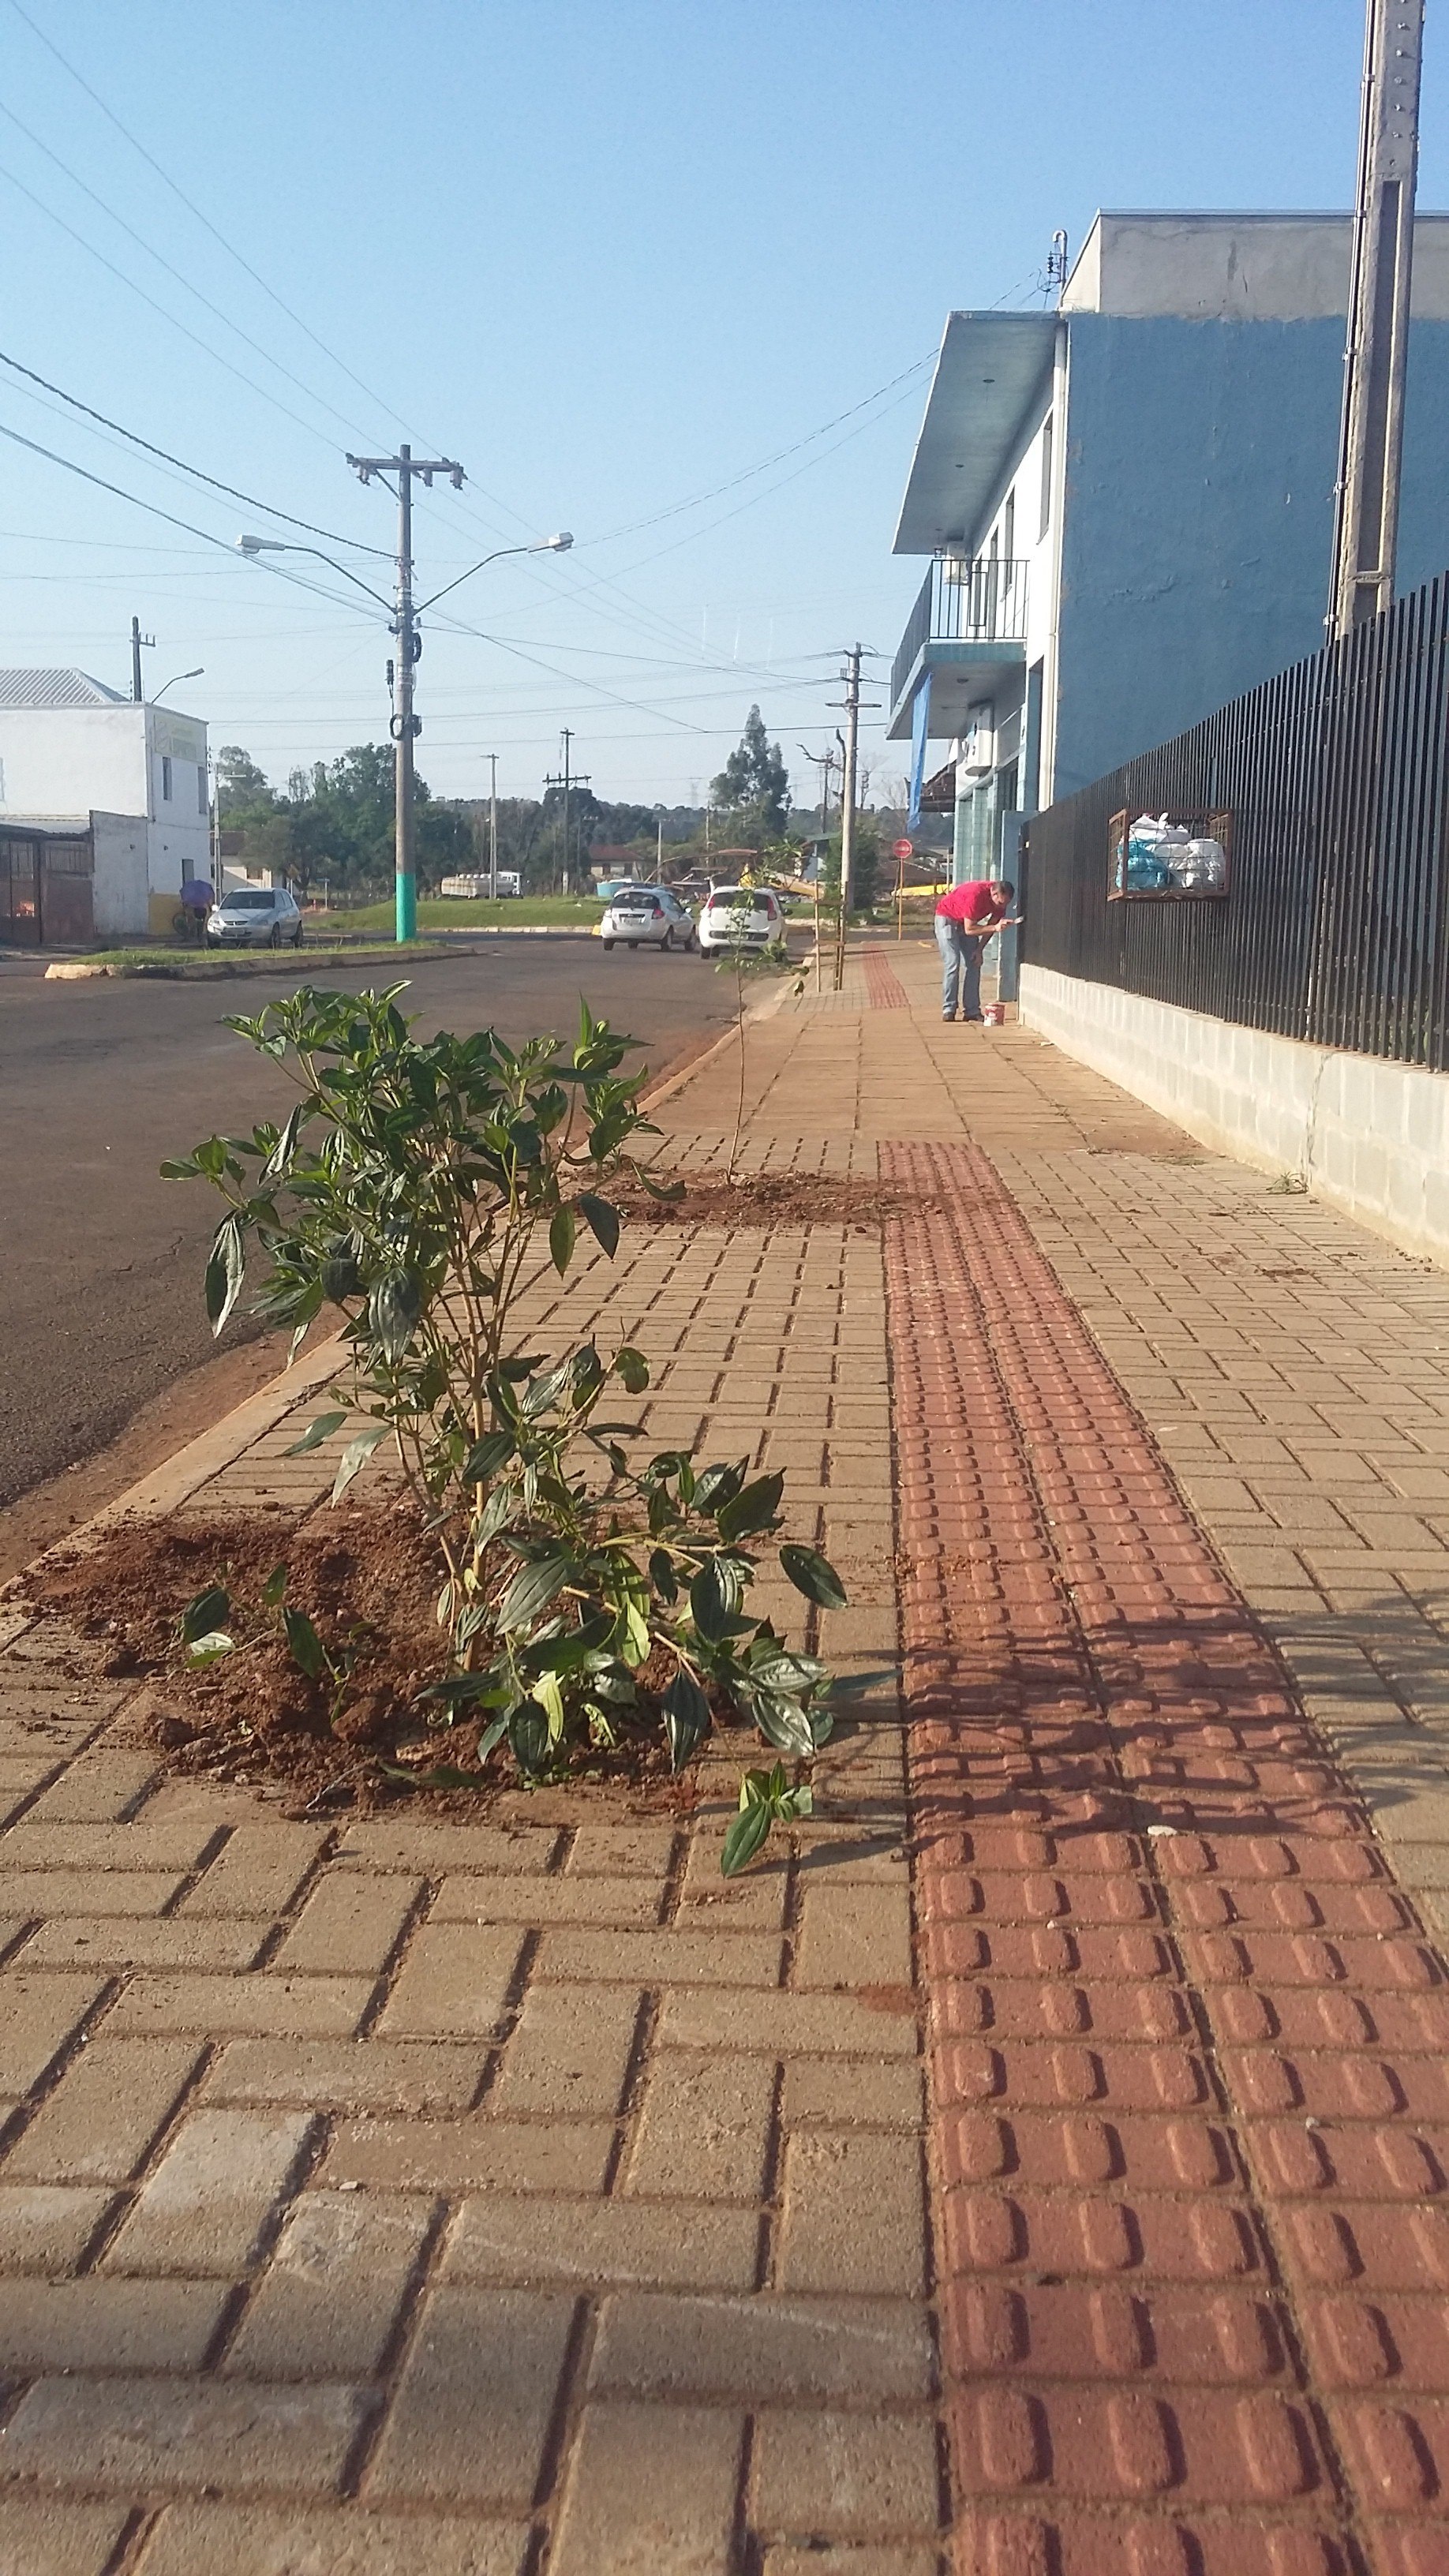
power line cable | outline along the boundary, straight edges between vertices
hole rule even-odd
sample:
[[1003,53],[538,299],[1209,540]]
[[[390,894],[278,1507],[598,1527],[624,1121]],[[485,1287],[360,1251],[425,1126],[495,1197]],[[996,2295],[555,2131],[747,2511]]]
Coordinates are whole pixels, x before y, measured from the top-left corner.
[[21,0],[10,0],[11,7],[35,36],[186,209],[290,321],[363,393],[390,417],[399,421],[399,415],[299,316],[185,192],[152,153],[139,140],[21,4]]
[[125,440],[185,474],[271,518],[326,538],[332,542],[391,561],[389,552],[342,535],[285,511],[217,478],[171,454],[44,378],[8,353],[0,349],[0,363]]
[[34,147],[48,158],[76,187],[188,293],[228,329],[307,397],[332,414],[350,433],[359,426],[318,393],[235,321],[146,239],[143,235],[7,106],[0,102],[0,111]]
[[0,175],[53,223],[163,319],[238,380],[335,453],[332,441],[272,392],[254,380],[166,308],[81,234],[8,168],[0,164]]

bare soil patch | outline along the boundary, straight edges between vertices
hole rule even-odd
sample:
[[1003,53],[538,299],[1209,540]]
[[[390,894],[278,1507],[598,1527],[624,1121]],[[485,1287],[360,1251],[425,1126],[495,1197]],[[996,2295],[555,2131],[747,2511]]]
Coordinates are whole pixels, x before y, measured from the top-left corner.
[[634,1181],[611,1184],[609,1195],[632,1222],[681,1225],[709,1231],[789,1225],[835,1224],[869,1232],[887,1220],[933,1203],[933,1198],[875,1178],[799,1173],[747,1173],[730,1180],[721,1175],[669,1173],[659,1166],[657,1175],[684,1182],[684,1196],[661,1202]]
[[[122,1521],[82,1551],[53,1553],[26,1586],[31,1598],[99,1644],[105,1676],[147,1681],[135,1705],[135,1729],[178,1773],[230,1783],[279,1784],[289,1813],[372,1812],[401,1798],[413,1809],[477,1817],[519,1803],[518,1777],[505,1753],[495,1751],[483,1768],[490,1785],[465,1789],[414,1788],[405,1774],[477,1767],[478,1718],[447,1726],[418,1694],[447,1668],[446,1638],[435,1616],[441,1564],[410,1503],[401,1499],[310,1514],[300,1522],[278,1513]],[[582,1786],[591,1811],[622,1799],[628,1811],[687,1812],[698,1800],[695,1783],[671,1773],[651,1701],[648,1665],[639,1673],[640,1709],[621,1712],[616,1746],[577,1753],[563,1792]],[[232,1603],[231,1633],[247,1640],[236,1652],[199,1671],[185,1663],[177,1625],[187,1603],[212,1583],[226,1589]],[[341,1691],[325,1676],[310,1680],[288,1654],[278,1620],[260,1607],[264,1587],[282,1562],[287,1568],[286,1602],[310,1618],[337,1666],[348,1665]],[[526,1793],[531,1803],[559,1796],[547,1787]]]

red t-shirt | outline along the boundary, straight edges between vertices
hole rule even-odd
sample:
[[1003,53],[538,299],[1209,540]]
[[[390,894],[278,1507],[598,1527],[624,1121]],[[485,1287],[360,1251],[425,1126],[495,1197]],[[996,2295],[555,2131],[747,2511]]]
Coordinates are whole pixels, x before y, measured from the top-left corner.
[[936,914],[968,925],[987,924],[1004,917],[1006,906],[994,893],[991,881],[970,881],[951,888],[936,904]]

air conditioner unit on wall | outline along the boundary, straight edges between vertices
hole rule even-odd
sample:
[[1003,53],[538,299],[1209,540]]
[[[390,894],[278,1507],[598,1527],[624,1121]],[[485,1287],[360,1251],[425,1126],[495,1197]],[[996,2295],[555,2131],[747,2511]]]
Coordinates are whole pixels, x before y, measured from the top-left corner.
[[967,721],[961,740],[961,766],[970,775],[977,777],[992,770],[996,763],[996,731],[994,717],[994,705],[990,702],[980,702],[968,710]]

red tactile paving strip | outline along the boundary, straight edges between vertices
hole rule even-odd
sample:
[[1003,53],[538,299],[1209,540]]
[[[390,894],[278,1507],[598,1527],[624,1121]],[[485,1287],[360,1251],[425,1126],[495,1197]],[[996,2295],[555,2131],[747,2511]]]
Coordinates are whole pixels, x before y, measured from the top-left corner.
[[870,1007],[876,1009],[908,1008],[910,998],[883,949],[878,947],[866,947],[862,953],[865,980]]
[[937,2252],[961,2576],[1443,2576],[1449,2567],[1449,1986],[1390,1869],[1108,1367],[985,1155],[969,1147],[882,1146],[882,1177],[928,1187],[935,1205],[886,1229],[920,1932],[931,2011]]

